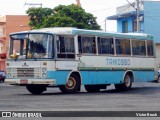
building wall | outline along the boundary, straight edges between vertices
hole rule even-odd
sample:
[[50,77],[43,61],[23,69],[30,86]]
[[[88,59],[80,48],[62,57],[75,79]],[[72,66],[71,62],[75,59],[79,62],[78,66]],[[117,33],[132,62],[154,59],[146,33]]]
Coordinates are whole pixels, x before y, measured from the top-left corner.
[[30,27],[28,26],[29,20],[29,16],[25,15],[5,15],[7,16],[0,17],[0,28],[2,32],[1,31],[0,38],[0,45],[1,43],[0,47],[2,48],[3,43],[4,45],[4,47],[5,49],[3,53],[0,49],[0,70],[5,70],[5,62],[6,54],[8,53],[9,41],[9,37],[10,33],[15,32],[30,30]]
[[156,46],[156,48],[155,50],[156,52],[155,67],[155,71],[156,71],[160,70],[160,44],[158,43],[154,45]]
[[[119,18],[117,21],[117,32],[123,32],[122,22],[124,21],[128,21],[128,32],[135,32],[137,31],[133,31],[133,20],[136,18],[130,17],[126,18]],[[140,31],[142,34],[144,31],[144,21],[141,21],[140,24],[140,28],[141,26]]]
[[144,4],[144,29],[145,31],[143,32],[153,35],[154,39],[156,43],[160,43],[160,2],[158,1],[145,1]]
[[28,26],[29,20],[29,16],[25,15],[7,15],[6,18],[6,52],[8,50],[8,46],[9,36],[10,33],[15,32],[23,31],[30,30],[30,27]]
[[122,25],[123,21],[127,21],[128,23],[128,32],[132,32],[132,18],[122,18],[118,19],[117,23],[118,27],[117,25],[117,31],[119,32],[123,32],[123,28]]

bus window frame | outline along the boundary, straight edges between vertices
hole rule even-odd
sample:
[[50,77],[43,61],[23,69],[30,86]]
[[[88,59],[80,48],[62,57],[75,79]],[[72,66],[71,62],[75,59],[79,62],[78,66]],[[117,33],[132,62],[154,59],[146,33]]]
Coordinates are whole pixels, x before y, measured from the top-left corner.
[[[94,56],[98,55],[97,43],[98,41],[97,40],[98,36],[90,35],[78,35],[77,39],[78,47],[78,51],[79,55],[85,55],[90,56]],[[94,53],[84,53],[83,51],[82,38],[83,37],[88,37],[92,38],[92,41],[95,41],[92,43],[96,44],[94,46]],[[81,41],[80,39],[81,45],[81,51],[83,52],[80,52],[79,44],[79,40],[78,37],[81,37]],[[93,39],[93,38],[94,38],[95,39]]]
[[[115,54],[117,56],[129,57],[132,56],[132,47],[131,38],[127,38],[129,39],[125,38],[115,37],[114,40]],[[127,54],[117,54],[117,51],[116,40],[128,40],[129,41],[130,49],[130,54],[129,55]]]
[[[55,51],[56,53],[55,48],[55,36],[54,38],[55,34],[43,32],[27,32],[25,33],[19,33],[11,34],[10,36],[10,40],[8,41],[10,41],[9,45],[10,49],[9,50],[9,54],[12,54],[13,48],[14,39],[11,38],[11,36],[16,35],[26,34],[27,35],[26,42],[26,50],[28,53],[29,48],[28,48],[30,43],[29,36],[31,34],[47,34],[47,36],[50,35],[52,36],[52,57],[50,58],[36,58],[36,60],[39,59],[37,60],[49,59],[53,59],[54,60],[56,56],[55,55]],[[25,58],[27,60],[31,60],[35,58],[27,58],[27,55]],[[17,60],[19,60],[18,58]]]
[[[131,40],[132,48],[132,56],[135,57],[148,57],[148,55],[146,49],[147,45],[146,47],[146,40],[142,39],[133,39]],[[134,55],[133,50],[133,41],[140,41],[138,42],[143,41],[145,44],[145,55]]]
[[[68,59],[67,60],[71,59],[72,60],[76,58],[76,54],[75,41],[75,36],[73,35],[57,34],[55,36],[55,39],[56,37],[55,42],[56,55],[56,59],[62,59],[60,60],[66,59],[64,60]],[[71,52],[62,52],[61,54],[60,49],[60,37],[62,37],[73,38],[73,42],[74,52],[73,53]],[[67,57],[67,54],[68,55],[73,55],[73,57]],[[65,55],[66,57],[62,57],[64,56],[60,57],[59,58],[60,55]],[[58,51],[58,47],[59,45],[59,49]]]
[[[100,37],[102,36],[97,36],[97,50],[98,55],[105,56],[115,56],[115,48],[114,39],[116,39],[112,37],[108,37],[106,36],[107,37],[104,36]],[[113,51],[113,54],[103,54],[99,53],[99,42],[98,41],[100,41],[98,39],[99,37],[101,42],[101,38],[113,39],[112,40],[113,44],[112,42]]]
[[[154,45],[154,41],[152,40],[146,40],[146,45],[147,57],[152,57],[150,58],[155,57],[155,53],[154,50],[155,46]],[[153,55],[149,55],[148,52],[148,42],[151,42],[152,44],[152,49]]]

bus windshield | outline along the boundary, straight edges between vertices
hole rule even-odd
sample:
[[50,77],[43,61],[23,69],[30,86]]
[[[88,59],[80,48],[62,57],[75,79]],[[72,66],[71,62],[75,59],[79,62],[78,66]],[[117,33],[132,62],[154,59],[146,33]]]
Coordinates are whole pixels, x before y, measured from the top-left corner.
[[23,34],[15,34],[10,36],[11,39],[10,44],[10,52],[9,54],[10,58],[21,59],[19,58],[28,59],[39,59],[54,58],[54,48],[53,35],[49,34],[39,33],[28,33],[30,34],[25,33]]

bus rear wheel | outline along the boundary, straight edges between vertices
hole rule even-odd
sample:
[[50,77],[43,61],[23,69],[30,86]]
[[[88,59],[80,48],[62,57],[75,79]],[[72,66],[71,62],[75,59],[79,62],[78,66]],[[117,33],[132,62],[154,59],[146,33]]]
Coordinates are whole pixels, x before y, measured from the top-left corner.
[[133,82],[131,75],[127,74],[126,74],[124,79],[124,83],[122,84],[115,84],[115,88],[119,91],[126,91],[131,89],[132,85],[132,80]]
[[44,92],[45,91],[46,91],[47,86],[45,85],[27,85],[26,87],[29,92],[33,94],[40,94]]
[[84,86],[86,90],[86,91],[91,93],[94,92],[99,92],[100,91],[100,87],[97,85],[86,85]]
[[59,88],[62,92],[63,93],[67,94],[68,93],[74,93],[80,90],[80,79],[76,74],[72,74],[68,79],[67,83],[65,84],[67,85],[60,85]]

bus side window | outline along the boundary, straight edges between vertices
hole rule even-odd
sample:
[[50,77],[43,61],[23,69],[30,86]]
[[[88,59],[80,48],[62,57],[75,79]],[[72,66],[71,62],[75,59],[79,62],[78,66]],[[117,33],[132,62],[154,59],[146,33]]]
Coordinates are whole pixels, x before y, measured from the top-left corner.
[[93,53],[96,54],[96,46],[95,37],[93,37],[93,46],[92,44]]
[[64,37],[60,37],[60,53],[64,53],[65,51],[65,46]]
[[96,54],[96,50],[95,37],[82,37],[81,42],[82,49],[82,53],[89,54]]
[[79,54],[83,53],[82,52],[82,45],[81,40],[81,36],[78,36],[78,46]]
[[59,41],[57,41],[57,53],[58,51],[57,56],[59,58],[75,58],[75,53],[74,42],[74,38],[69,36],[60,36],[59,39]]
[[153,47],[153,42],[151,41],[147,41],[147,46],[148,56],[154,56]]
[[131,50],[130,45],[130,40],[128,39],[116,39],[116,53],[119,55],[131,55],[131,53],[130,48]]
[[138,40],[136,40],[132,40],[132,44],[133,54],[134,55],[146,56],[146,50],[145,41],[143,40],[136,41]]

